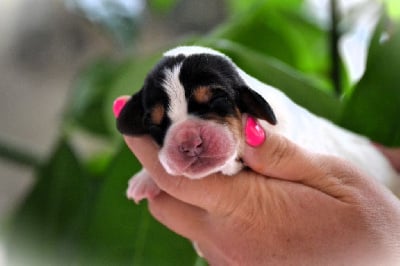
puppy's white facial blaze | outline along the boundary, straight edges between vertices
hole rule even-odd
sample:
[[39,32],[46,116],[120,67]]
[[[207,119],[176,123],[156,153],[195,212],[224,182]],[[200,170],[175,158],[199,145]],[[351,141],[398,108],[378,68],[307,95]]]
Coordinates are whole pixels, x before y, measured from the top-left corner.
[[185,90],[179,79],[179,75],[181,67],[181,63],[180,65],[175,66],[171,69],[166,69],[164,73],[165,77],[163,85],[168,96],[170,100],[169,103],[169,107],[167,113],[168,117],[171,119],[172,123],[176,123],[183,120],[187,119],[187,103],[185,95]]

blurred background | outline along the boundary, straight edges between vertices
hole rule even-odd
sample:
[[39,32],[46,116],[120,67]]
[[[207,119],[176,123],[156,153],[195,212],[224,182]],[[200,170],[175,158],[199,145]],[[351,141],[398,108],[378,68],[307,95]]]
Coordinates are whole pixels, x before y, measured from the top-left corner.
[[140,166],[123,144],[115,128],[111,110],[112,102],[119,95],[132,94],[140,87],[145,75],[167,49],[184,44],[206,45],[225,52],[248,73],[282,90],[298,103],[340,125],[387,145],[400,145],[400,95],[398,70],[400,66],[400,2],[396,0],[289,0],[285,1],[227,0],[57,0],[1,0],[0,8],[0,265],[84,264],[175,265],[201,265],[188,242],[165,229],[149,216],[144,202],[137,207],[124,198],[127,180]]
[[[162,10],[172,8],[160,1],[160,7],[156,6],[153,11],[144,0],[108,1],[87,0],[83,1],[17,0],[4,0],[1,4],[0,33],[2,37],[0,43],[0,71],[1,75],[0,86],[0,141],[9,147],[14,147],[24,151],[34,159],[45,159],[60,132],[61,120],[73,83],[81,69],[91,62],[101,57],[119,58],[134,53],[144,55],[153,53],[171,44],[182,36],[206,32],[225,19],[226,11],[223,1],[184,1],[177,3],[173,11]],[[7,209],[32,182],[32,168],[13,164],[0,159],[0,171],[1,175],[0,186],[0,214],[4,213]],[[197,12],[201,12],[202,16],[196,16]],[[114,6],[115,10],[108,10]],[[80,145],[87,145],[86,141]]]

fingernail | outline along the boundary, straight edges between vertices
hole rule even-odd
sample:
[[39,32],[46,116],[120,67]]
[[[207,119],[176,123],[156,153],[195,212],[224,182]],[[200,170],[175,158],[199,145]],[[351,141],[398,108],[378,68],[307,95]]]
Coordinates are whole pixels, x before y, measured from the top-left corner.
[[116,99],[113,104],[113,111],[115,118],[118,118],[119,116],[121,111],[125,105],[128,99],[126,97],[122,96]]
[[256,147],[260,145],[264,142],[265,138],[265,132],[259,124],[257,124],[256,120],[252,117],[248,117],[246,121],[245,130],[245,136],[247,144],[251,146]]

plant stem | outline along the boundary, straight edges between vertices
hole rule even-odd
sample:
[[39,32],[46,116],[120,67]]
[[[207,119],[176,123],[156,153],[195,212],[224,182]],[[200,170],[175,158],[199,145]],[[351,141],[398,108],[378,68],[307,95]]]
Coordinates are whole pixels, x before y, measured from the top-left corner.
[[339,46],[339,42],[340,36],[338,28],[339,18],[338,4],[337,0],[330,0],[330,16],[331,20],[330,39],[331,66],[331,77],[336,95],[340,96],[342,92],[341,75],[340,63]]
[[25,166],[31,167],[35,167],[39,165],[40,161],[38,156],[36,156],[25,150],[20,149],[14,146],[7,144],[3,143],[5,142],[0,141],[0,158],[4,159],[13,163],[14,163]]

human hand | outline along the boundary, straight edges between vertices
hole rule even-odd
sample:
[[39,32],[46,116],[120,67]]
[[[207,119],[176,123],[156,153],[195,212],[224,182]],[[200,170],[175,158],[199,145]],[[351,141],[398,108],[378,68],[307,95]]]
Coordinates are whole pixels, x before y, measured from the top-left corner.
[[163,192],[149,200],[150,211],[155,218],[175,232],[196,242],[207,260],[211,265],[268,265],[303,264],[308,265],[353,264],[372,265],[398,263],[400,251],[400,205],[398,199],[382,186],[346,162],[335,157],[320,155],[308,152],[281,136],[266,131],[266,139],[258,148],[245,146],[243,160],[253,170],[244,170],[234,176],[226,176],[215,174],[199,180],[191,180],[184,177],[167,175],[157,158],[158,148],[148,137],[125,137],[126,142]]
[[375,143],[375,147],[379,149],[382,153],[390,162],[395,169],[400,173],[400,148],[389,148],[379,144]]

